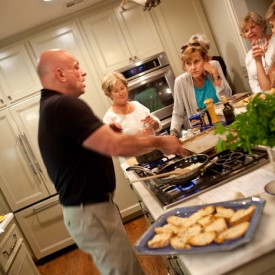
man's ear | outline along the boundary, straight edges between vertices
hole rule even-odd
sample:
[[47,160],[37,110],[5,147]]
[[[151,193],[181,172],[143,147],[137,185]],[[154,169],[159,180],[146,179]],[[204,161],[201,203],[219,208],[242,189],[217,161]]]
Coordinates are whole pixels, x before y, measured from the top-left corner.
[[67,80],[63,71],[61,68],[56,68],[55,73],[55,75],[58,80],[62,82],[66,82]]

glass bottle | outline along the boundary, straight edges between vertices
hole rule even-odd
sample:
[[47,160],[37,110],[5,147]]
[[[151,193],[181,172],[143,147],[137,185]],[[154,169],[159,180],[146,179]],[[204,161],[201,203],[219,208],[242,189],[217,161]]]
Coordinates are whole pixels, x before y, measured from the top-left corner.
[[209,116],[210,116],[212,125],[214,125],[219,122],[220,122],[220,121],[215,111],[214,105],[213,103],[213,99],[211,98],[209,98],[205,100],[204,103],[206,106]]
[[229,103],[227,98],[226,96],[222,96],[221,99],[224,106],[223,111],[223,112],[225,119],[227,125],[232,124],[230,123],[234,122],[235,118],[234,107]]

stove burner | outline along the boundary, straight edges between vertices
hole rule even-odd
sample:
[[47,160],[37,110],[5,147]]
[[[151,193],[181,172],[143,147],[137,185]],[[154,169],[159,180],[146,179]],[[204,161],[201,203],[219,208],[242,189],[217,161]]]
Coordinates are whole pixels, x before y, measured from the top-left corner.
[[224,156],[219,157],[219,160],[215,163],[218,165],[223,165],[223,167],[228,169],[232,169],[235,165],[242,164],[244,163],[245,157],[246,154],[242,152],[231,152],[231,153],[223,155]]
[[[257,147],[252,150],[252,155],[239,150],[234,152],[226,151],[220,153],[209,157],[209,161],[218,156],[218,161],[206,169],[203,175],[199,175],[194,179],[188,182],[185,182],[181,184],[167,184],[159,183],[153,180],[146,180],[144,183],[148,190],[156,196],[162,204],[164,209],[171,207],[178,203],[198,195],[198,194],[210,189],[214,188],[250,171],[267,163],[268,161],[267,153],[265,149]],[[174,161],[178,160],[183,157],[175,156],[175,158],[164,158],[152,164],[143,164],[142,166],[156,172],[162,167]],[[144,177],[146,173],[142,173],[135,171],[140,178]]]

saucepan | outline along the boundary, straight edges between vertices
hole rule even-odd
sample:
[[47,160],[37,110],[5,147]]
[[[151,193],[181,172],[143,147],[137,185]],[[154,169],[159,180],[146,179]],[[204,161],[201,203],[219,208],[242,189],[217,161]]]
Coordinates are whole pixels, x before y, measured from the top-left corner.
[[189,157],[181,159],[169,164],[161,169],[156,173],[154,173],[148,169],[141,166],[130,166],[125,170],[129,171],[131,170],[142,171],[145,173],[146,177],[141,178],[131,181],[131,183],[137,181],[153,179],[157,184],[183,184],[190,181],[190,180],[195,179],[198,175],[203,174],[206,168],[214,164],[218,160],[215,158],[210,161],[208,155],[204,154],[196,154]]

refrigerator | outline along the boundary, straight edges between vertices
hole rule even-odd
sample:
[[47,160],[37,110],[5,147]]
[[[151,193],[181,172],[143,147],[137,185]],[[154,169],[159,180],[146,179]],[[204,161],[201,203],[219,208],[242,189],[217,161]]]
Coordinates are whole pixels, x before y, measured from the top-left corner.
[[37,138],[38,130],[39,106],[40,94],[1,110],[0,113],[0,129],[1,133],[0,146],[0,185],[1,191],[11,210],[14,214],[16,220],[21,229],[35,259],[38,260],[74,243],[67,230],[63,222],[63,215],[62,210],[56,190],[48,175],[40,154]]

